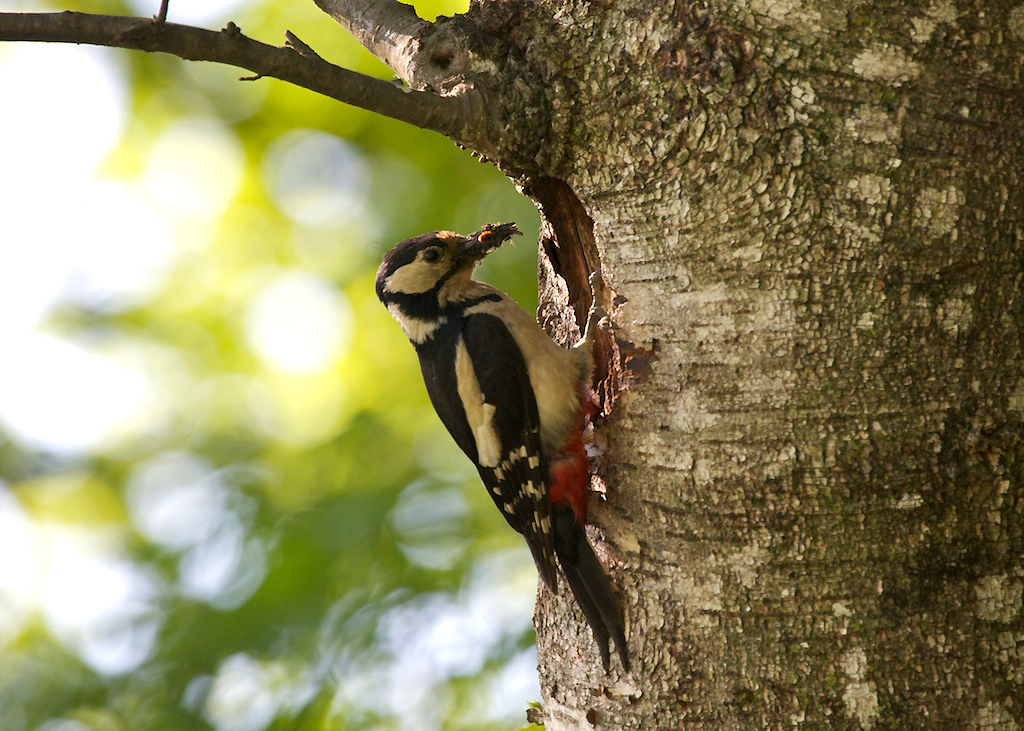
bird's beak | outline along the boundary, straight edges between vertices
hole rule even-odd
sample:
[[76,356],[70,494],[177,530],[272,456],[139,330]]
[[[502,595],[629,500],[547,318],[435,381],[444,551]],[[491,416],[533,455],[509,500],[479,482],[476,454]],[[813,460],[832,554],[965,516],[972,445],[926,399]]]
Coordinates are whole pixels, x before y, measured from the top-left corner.
[[503,243],[508,240],[514,235],[522,235],[514,223],[506,223],[502,224],[489,224],[479,231],[466,237],[460,246],[457,256],[460,264],[476,263],[499,247]]

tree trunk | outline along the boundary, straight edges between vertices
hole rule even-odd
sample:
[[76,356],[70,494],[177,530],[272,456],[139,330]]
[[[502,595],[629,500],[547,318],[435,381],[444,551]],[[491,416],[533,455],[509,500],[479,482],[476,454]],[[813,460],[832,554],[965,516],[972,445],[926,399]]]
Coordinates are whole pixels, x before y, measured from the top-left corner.
[[[626,600],[633,673],[603,677],[585,625],[566,600],[541,594],[537,629],[547,729],[626,728],[1019,728],[1024,722],[1024,558],[1024,372],[1021,367],[1024,96],[1020,86],[1024,14],[1002,3],[959,10],[951,2],[897,9],[810,2],[741,4],[632,2],[528,3],[514,16],[506,3],[474,9],[500,16],[551,103],[550,129],[522,180],[556,230],[550,197],[538,195],[537,173],[563,182],[590,217],[620,351],[643,354],[621,375],[632,380],[597,431],[604,446],[597,482],[608,500],[594,508],[597,544]],[[578,280],[549,290],[571,305]],[[546,249],[564,272],[563,237]]]

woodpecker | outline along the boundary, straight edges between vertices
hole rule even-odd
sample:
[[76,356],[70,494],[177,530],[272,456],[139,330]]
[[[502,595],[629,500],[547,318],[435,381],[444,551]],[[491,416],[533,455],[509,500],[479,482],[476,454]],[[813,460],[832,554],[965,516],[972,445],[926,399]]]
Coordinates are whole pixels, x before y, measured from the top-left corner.
[[596,316],[592,311],[585,338],[570,350],[557,345],[530,315],[499,289],[472,279],[473,270],[482,259],[519,231],[513,223],[486,226],[468,237],[445,231],[423,234],[399,243],[385,256],[376,276],[376,293],[414,346],[432,405],[459,447],[474,463],[485,487],[510,526],[524,536],[545,586],[556,594],[558,564],[593,632],[606,673],[610,663],[609,641],[613,641],[625,671],[629,668],[622,611],[608,578],[585,533],[589,467],[583,443],[583,430],[590,411],[589,384],[592,368],[591,344]]

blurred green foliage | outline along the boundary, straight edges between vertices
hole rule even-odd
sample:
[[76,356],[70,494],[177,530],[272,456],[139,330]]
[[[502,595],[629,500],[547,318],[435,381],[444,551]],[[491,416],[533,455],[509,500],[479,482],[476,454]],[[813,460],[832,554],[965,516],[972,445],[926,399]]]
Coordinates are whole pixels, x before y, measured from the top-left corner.
[[[519,727],[536,683],[529,619],[537,580],[523,544],[507,527],[429,407],[412,349],[373,294],[373,277],[382,254],[400,239],[437,228],[468,232],[487,222],[514,221],[535,241],[537,213],[500,172],[436,135],[356,110],[271,79],[240,83],[238,71],[149,53],[107,52],[130,89],[122,137],[103,160],[97,175],[132,192],[110,217],[78,224],[66,248],[87,263],[122,224],[132,247],[144,252],[165,233],[171,243],[154,271],[114,289],[64,287],[39,319],[5,346],[5,360],[26,359],[18,385],[0,393],[0,549],[7,551],[0,573],[0,726],[6,731],[119,731],[125,729],[485,729]],[[233,19],[252,38],[278,43],[290,29],[329,61],[382,78],[389,73],[311,3],[279,0],[232,5],[209,28]],[[535,250],[522,242],[491,257],[478,274],[531,308],[536,305]],[[75,447],[59,446],[75,399],[80,397],[83,423],[128,404],[102,437],[88,430]],[[90,387],[74,357],[60,363],[63,352],[117,364],[116,376]],[[61,8],[146,16],[160,4],[88,1]],[[43,225],[34,239],[0,242],[0,260],[16,261],[25,247],[53,245]],[[33,394],[34,431],[2,402],[20,393]],[[415,7],[426,18],[464,11],[466,2],[419,1]],[[56,354],[44,369],[29,362],[25,343],[42,342]],[[170,20],[200,0],[171,0]],[[126,224],[134,194],[148,206]],[[46,175],[58,179],[67,164],[57,155]],[[33,101],[5,99],[31,113]],[[75,124],[75,109],[61,123]]]

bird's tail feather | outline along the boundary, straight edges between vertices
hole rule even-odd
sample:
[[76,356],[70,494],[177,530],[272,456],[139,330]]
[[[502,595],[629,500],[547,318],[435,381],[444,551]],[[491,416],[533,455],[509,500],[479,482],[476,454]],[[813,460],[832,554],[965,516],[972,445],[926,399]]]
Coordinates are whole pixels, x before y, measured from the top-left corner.
[[572,592],[583,612],[591,628],[598,646],[605,671],[610,667],[610,641],[613,641],[624,670],[630,670],[626,646],[624,618],[619,600],[615,595],[610,580],[588,540],[584,527],[576,521],[571,510],[557,505],[554,510],[555,528],[555,551]]

